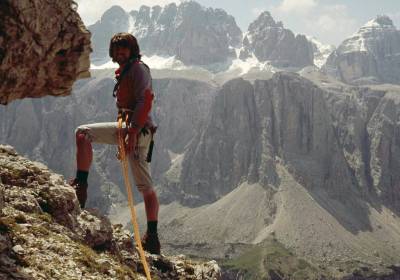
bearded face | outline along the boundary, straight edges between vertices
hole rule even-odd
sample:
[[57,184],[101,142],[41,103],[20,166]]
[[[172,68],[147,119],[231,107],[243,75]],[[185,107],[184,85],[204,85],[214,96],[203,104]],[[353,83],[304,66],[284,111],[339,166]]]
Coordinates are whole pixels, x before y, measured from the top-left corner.
[[122,65],[126,64],[129,60],[131,54],[130,53],[130,49],[126,47],[118,46],[114,48],[113,53],[113,57],[116,62],[120,65]]

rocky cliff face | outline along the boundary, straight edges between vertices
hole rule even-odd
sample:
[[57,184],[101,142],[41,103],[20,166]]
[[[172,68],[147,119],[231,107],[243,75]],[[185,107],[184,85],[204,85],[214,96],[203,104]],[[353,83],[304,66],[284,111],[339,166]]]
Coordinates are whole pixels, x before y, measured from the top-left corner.
[[336,49],[335,46],[331,45],[326,45],[320,42],[316,39],[312,37],[307,36],[307,38],[310,42],[312,45],[314,53],[314,65],[320,68],[326,63],[327,59],[332,52]]
[[115,6],[106,11],[101,20],[88,28],[92,33],[92,39],[95,51],[92,57],[92,62],[100,64],[108,60],[108,46],[110,38],[117,32],[130,32],[138,38],[142,52],[146,55],[174,56],[188,65],[204,65],[226,61],[230,57],[236,55],[230,48],[239,46],[241,39],[241,31],[236,24],[234,18],[221,9],[204,8],[194,1],[188,1],[177,5],[173,3],[164,7],[156,6],[151,7],[143,6],[137,11],[125,12],[122,8]]
[[[395,173],[397,166],[396,118],[398,114],[398,87],[392,86],[377,88],[340,88],[324,90],[309,81],[294,74],[278,73],[271,80],[250,82],[240,79],[233,80],[225,84],[218,94],[212,106],[210,119],[202,131],[192,142],[182,162],[181,184],[185,194],[194,202],[198,197],[198,203],[202,204],[214,201],[231,191],[243,181],[258,182],[265,186],[279,183],[273,163],[278,157],[290,166],[292,171],[311,189],[323,189],[338,199],[346,198],[351,193],[362,196],[371,195],[371,199],[378,197],[382,203],[399,211],[398,206],[400,202],[395,194],[400,180]],[[356,184],[356,188],[350,187]]]
[[301,68],[308,65],[313,65],[313,48],[311,44],[304,35],[294,35],[292,31],[284,28],[282,22],[275,22],[270,13],[268,12],[263,12],[254,22],[250,24],[248,31],[245,35],[243,42],[243,49],[240,54],[240,58],[244,59],[254,54],[259,61],[270,61],[274,66],[283,67],[299,67]]
[[71,0],[58,1],[53,3],[46,1],[11,1],[5,0],[0,5],[0,78],[2,82],[0,86],[0,104],[6,104],[13,100],[26,97],[39,97],[49,95],[57,96],[70,94],[73,82],[78,78],[87,77],[89,73],[90,34],[84,26]]
[[[398,187],[400,181],[397,175],[399,144],[397,138],[398,97],[400,89],[394,85],[356,88],[336,83],[323,76],[313,82],[295,74],[279,73],[269,80],[258,80],[253,84],[241,79],[235,79],[225,84],[217,95],[211,109],[209,121],[204,128],[193,140],[184,156],[166,175],[180,169],[179,179],[163,185],[162,197],[173,197],[178,201],[164,206],[161,211],[162,231],[169,232],[164,241],[172,251],[185,249],[185,253],[208,254],[222,258],[238,256],[243,244],[259,244],[269,236],[273,236],[297,255],[321,266],[337,279],[356,272],[365,265],[364,269],[381,275],[396,275],[385,267],[399,262],[396,244],[399,237],[397,229],[400,228]],[[312,81],[316,77],[308,76]]]
[[334,182],[327,184],[326,180],[329,174],[341,174],[345,177],[349,175],[347,170],[343,169],[344,159],[339,151],[338,143],[334,139],[334,132],[328,124],[332,122],[330,116],[324,112],[328,110],[321,90],[306,80],[301,80],[294,75],[282,74],[277,74],[271,81],[256,81],[254,85],[241,79],[233,80],[225,84],[217,96],[212,108],[210,121],[202,132],[193,142],[182,163],[182,174],[181,181],[184,192],[194,201],[198,198],[200,204],[206,203],[217,200],[231,191],[242,181],[259,182],[264,186],[273,185],[279,182],[273,162],[278,157],[289,163],[298,174],[312,185],[326,188],[330,192],[337,194],[348,191],[345,187]]
[[399,178],[392,168],[398,169],[399,163],[397,158],[398,148],[397,134],[398,128],[395,120],[399,113],[398,87],[387,86],[379,88],[362,88],[358,92],[350,90],[341,94],[337,92],[331,93],[328,100],[331,113],[335,117],[334,127],[338,136],[338,140],[351,172],[354,178],[354,182],[364,197],[374,200],[378,198],[381,203],[399,213],[399,198],[398,193],[399,189]]
[[[65,183],[62,176],[52,173],[42,164],[32,162],[20,156],[9,146],[0,146],[0,262],[1,266],[0,275],[1,279],[75,279],[79,278],[92,279],[145,279],[137,250],[133,243],[133,237],[129,232],[122,230],[122,225],[111,225],[108,219],[101,215],[95,210],[80,210],[73,188]],[[220,269],[216,262],[201,263],[189,261],[183,256],[171,257],[147,255],[153,277],[160,279],[220,279]]]
[[396,29],[391,19],[386,16],[379,16],[364,25],[360,30],[341,44],[336,51],[330,55],[324,67],[324,71],[349,84],[355,84],[400,83],[400,74],[399,70],[400,56],[400,31]]

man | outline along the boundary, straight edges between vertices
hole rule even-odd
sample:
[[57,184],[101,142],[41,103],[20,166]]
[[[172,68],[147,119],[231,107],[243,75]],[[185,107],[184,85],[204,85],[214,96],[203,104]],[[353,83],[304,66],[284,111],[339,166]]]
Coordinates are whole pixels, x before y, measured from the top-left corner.
[[[113,61],[118,63],[120,67],[116,72],[117,83],[114,92],[119,113],[128,115],[128,128],[124,127],[127,136],[126,149],[135,184],[143,196],[147,220],[147,231],[142,240],[143,249],[153,254],[160,254],[160,245],[157,232],[158,211],[159,207],[157,196],[153,188],[147,157],[154,127],[149,114],[152,98],[152,81],[149,68],[141,60],[140,50],[136,38],[128,33],[119,33],[114,35],[110,42],[109,54]],[[117,122],[106,122],[79,126],[76,130],[77,158],[77,169],[76,178],[70,183],[75,189],[81,208],[84,208],[87,197],[87,182],[88,174],[92,160],[92,149],[91,142],[118,145],[118,133]]]

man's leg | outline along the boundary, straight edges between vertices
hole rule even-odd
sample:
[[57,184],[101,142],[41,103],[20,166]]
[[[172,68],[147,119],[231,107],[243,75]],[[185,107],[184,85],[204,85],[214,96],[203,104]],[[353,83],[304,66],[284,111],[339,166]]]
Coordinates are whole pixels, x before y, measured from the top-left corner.
[[76,156],[77,168],[76,177],[69,183],[75,188],[77,197],[81,207],[84,208],[87,198],[87,193],[88,183],[87,181],[89,172],[93,157],[92,142],[110,144],[117,144],[117,135],[116,137],[117,125],[115,121],[110,123],[100,123],[80,126],[75,130],[76,138],[76,150],[77,148]]
[[150,142],[150,136],[140,135],[138,141],[138,155],[135,157],[134,153],[129,154],[131,169],[136,186],[143,196],[147,220],[147,230],[142,240],[143,249],[153,254],[160,254],[160,244],[157,230],[158,220],[159,202],[155,190],[153,189],[153,185],[151,177],[149,164],[146,160]]
[[89,171],[93,156],[92,146],[91,143],[86,135],[83,131],[78,130],[76,133],[76,142],[77,154],[76,152],[77,170],[80,171],[87,172]]
[[147,219],[147,221],[157,221],[158,219],[158,214],[159,206],[158,199],[156,193],[153,188],[149,188],[151,189],[142,192],[143,197],[144,201]]
[[147,233],[156,235],[158,234],[157,230],[158,222],[158,216],[159,204],[158,199],[156,193],[153,188],[149,188],[151,189],[142,192],[145,208],[147,219]]
[[77,153],[76,151],[77,170],[75,179],[70,183],[75,189],[78,200],[81,208],[84,209],[87,198],[87,194],[88,182],[87,182],[89,171],[93,156],[92,146],[89,138],[83,130],[76,130],[76,147]]
[[143,196],[146,214],[147,220],[147,230],[145,234],[142,239],[142,245],[144,249],[150,253],[155,254],[160,254],[160,245],[157,228],[158,224],[158,214],[159,206],[158,199],[156,193],[152,187],[151,187],[146,190],[141,191]]

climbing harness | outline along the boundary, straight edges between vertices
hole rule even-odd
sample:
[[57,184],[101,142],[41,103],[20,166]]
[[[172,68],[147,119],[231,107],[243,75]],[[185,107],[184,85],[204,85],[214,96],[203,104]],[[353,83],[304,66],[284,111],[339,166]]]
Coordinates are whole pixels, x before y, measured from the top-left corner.
[[123,128],[123,122],[125,122],[126,130],[128,130],[128,126],[129,122],[128,123],[129,114],[122,112],[118,113],[118,154],[121,161],[126,190],[128,195],[128,202],[130,207],[131,217],[132,225],[133,223],[135,241],[138,247],[141,259],[145,272],[147,280],[151,280],[150,272],[145,256],[140,238],[139,226],[138,226],[134,204],[134,200],[131,183],[130,184],[128,169],[128,164],[125,146],[125,134]]

